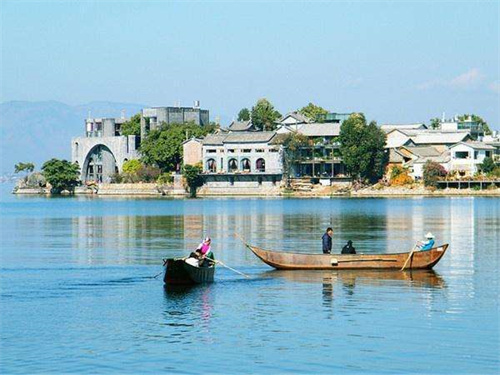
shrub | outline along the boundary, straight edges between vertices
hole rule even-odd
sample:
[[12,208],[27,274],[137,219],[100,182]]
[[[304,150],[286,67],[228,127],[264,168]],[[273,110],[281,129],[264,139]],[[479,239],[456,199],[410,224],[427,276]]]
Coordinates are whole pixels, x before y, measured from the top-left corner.
[[393,166],[391,170],[390,177],[390,182],[391,186],[402,186],[410,184],[414,181],[413,180],[409,174],[408,169],[398,166]]
[[157,179],[157,183],[161,185],[165,185],[172,184],[174,179],[172,175],[169,173],[161,173]]
[[490,157],[485,157],[482,164],[480,166],[480,171],[485,174],[488,174],[492,172],[496,167],[496,166],[492,158]]
[[138,172],[142,167],[142,163],[138,160],[134,159],[135,160],[127,160],[123,165],[123,172],[127,174],[137,174]]
[[61,160],[53,158],[42,165],[42,172],[43,176],[52,187],[51,192],[55,194],[60,194],[63,190],[74,191],[74,187],[78,185],[79,181],[79,166],[66,160]]
[[138,171],[137,173],[138,181],[143,182],[155,182],[161,173],[161,171],[159,168],[151,166],[142,166]]
[[440,164],[436,162],[431,161],[427,161],[424,165],[423,170],[423,177],[424,185],[428,187],[437,187],[437,182],[448,174],[444,167]]

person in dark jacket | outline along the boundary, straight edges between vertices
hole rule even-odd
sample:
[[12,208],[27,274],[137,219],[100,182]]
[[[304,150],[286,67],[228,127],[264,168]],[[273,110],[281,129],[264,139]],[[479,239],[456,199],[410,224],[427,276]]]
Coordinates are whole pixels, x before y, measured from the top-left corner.
[[326,231],[324,235],[322,237],[322,249],[324,254],[330,254],[332,249],[332,240],[333,230],[330,226]]
[[341,252],[343,254],[356,254],[355,248],[352,246],[352,242],[350,239],[345,246],[343,248]]

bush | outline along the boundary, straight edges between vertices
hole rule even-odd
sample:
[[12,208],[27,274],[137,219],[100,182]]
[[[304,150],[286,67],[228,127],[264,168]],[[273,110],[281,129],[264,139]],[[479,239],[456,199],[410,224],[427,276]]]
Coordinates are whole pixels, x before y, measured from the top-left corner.
[[123,165],[123,172],[127,174],[137,174],[138,172],[142,167],[142,163],[138,160],[134,160],[136,159],[132,160],[127,160]]
[[390,182],[391,186],[402,186],[410,184],[414,181],[413,180],[409,174],[408,169],[398,166],[393,166],[391,169],[390,178]]
[[157,179],[157,183],[161,185],[168,185],[173,183],[174,177],[169,173],[161,173]]
[[423,177],[424,185],[428,187],[437,187],[437,182],[448,174],[444,167],[440,164],[436,162],[431,161],[427,161],[424,165],[423,170]]
[[480,171],[485,174],[488,174],[492,172],[496,167],[496,166],[492,158],[491,157],[488,157],[484,158],[483,162],[480,166]]

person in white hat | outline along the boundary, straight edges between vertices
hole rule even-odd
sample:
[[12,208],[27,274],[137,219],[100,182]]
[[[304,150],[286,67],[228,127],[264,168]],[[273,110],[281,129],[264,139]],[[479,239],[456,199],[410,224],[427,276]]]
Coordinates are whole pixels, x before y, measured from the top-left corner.
[[428,232],[425,236],[426,240],[424,241],[418,241],[418,246],[419,250],[426,251],[424,250],[429,250],[433,248],[435,243],[434,236],[431,232]]

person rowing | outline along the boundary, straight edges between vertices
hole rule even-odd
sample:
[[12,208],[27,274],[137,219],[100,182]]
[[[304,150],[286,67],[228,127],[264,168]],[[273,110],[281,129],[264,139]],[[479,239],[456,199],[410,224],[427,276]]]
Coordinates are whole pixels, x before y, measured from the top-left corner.
[[428,232],[425,236],[426,240],[417,242],[417,248],[422,251],[424,251],[429,250],[433,248],[435,243],[434,236],[431,232]]

